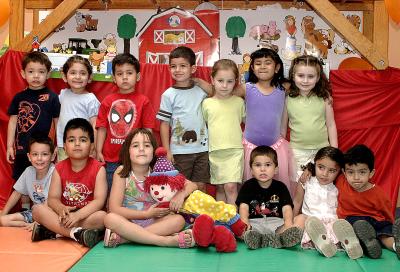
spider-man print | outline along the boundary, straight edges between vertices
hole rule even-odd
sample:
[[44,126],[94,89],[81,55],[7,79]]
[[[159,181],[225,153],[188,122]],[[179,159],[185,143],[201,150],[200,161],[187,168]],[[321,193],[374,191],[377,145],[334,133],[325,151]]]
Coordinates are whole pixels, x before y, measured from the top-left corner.
[[130,100],[124,99],[120,99],[113,102],[110,109],[108,119],[110,126],[111,133],[114,137],[121,138],[125,138],[131,130],[136,120],[137,113],[135,104]]

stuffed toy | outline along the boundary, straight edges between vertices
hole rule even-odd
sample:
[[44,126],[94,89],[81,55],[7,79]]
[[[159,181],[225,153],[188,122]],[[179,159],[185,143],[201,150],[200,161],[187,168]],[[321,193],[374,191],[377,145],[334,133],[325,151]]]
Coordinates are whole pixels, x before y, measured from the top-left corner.
[[[241,238],[248,226],[240,218],[236,211],[236,207],[221,201],[217,201],[209,195],[198,190],[196,190],[188,196],[179,212],[184,215],[187,214],[195,217],[192,230],[194,239],[197,245],[203,247],[207,247],[214,244],[218,252],[232,252],[236,250],[236,244],[235,235]],[[159,203],[158,207],[169,207],[169,201],[174,197],[176,193],[184,188],[186,178],[175,169],[171,162],[167,160],[165,148],[161,147],[156,150],[157,161],[154,166],[153,171],[146,179],[144,183],[144,190],[149,193],[154,200]]]

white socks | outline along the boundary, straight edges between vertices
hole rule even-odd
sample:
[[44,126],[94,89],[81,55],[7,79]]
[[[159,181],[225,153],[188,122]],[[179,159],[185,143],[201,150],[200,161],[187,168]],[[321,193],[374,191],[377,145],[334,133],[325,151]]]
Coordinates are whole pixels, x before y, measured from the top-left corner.
[[77,240],[74,234],[81,229],[83,228],[79,227],[73,227],[70,232],[70,237],[76,241],[77,241]]

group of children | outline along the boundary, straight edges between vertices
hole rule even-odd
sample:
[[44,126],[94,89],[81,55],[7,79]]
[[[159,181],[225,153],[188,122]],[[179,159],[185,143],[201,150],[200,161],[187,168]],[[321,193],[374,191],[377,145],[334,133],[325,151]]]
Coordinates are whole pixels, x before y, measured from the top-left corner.
[[[237,207],[241,222],[246,226],[238,236],[252,249],[269,246],[277,248],[294,246],[299,243],[305,248],[313,247],[327,257],[333,256],[338,248],[343,248],[353,260],[365,255],[378,259],[381,254],[381,243],[400,257],[400,221],[393,218],[387,196],[371,180],[374,174],[374,155],[368,147],[359,144],[343,154],[339,149],[330,87],[319,60],[311,56],[300,56],[293,61],[287,81],[283,75],[283,63],[275,51],[263,48],[251,53],[249,83],[238,85],[239,72],[233,60],[221,59],[215,63],[211,72],[211,83],[192,77],[196,70],[194,51],[182,46],[171,51],[169,63],[171,74],[176,83],[163,93],[157,115],[146,96],[135,92],[135,84],[140,78],[140,63],[131,54],[119,54],[112,61],[113,79],[120,91],[109,95],[100,103],[86,88],[91,79],[92,69],[85,57],[73,56],[63,65],[62,76],[68,87],[57,96],[44,86],[52,65],[45,54],[37,52],[28,53],[24,58],[21,73],[28,83],[28,88],[14,97],[8,112],[10,116],[7,139],[7,160],[14,165],[13,177],[17,180],[12,194],[0,214],[0,226],[25,226],[32,230],[32,242],[61,236],[69,237],[91,248],[104,237],[104,246],[110,247],[129,242],[186,248],[191,247],[197,242],[191,229],[185,229],[185,218],[179,214],[186,198],[198,189],[205,192],[206,183],[216,184],[216,199]],[[143,184],[154,166],[157,143],[152,133],[156,118],[161,121],[160,130],[161,143],[166,149],[167,157],[186,178],[184,188],[172,198],[167,208],[157,206]],[[8,214],[23,195],[29,195],[34,204],[32,210]],[[54,146],[47,135],[53,122],[57,128],[58,163],[54,166]],[[311,178],[299,175],[305,170],[313,174]],[[286,139],[288,126],[290,130],[290,144]],[[243,134],[241,126],[244,122],[245,128]]]

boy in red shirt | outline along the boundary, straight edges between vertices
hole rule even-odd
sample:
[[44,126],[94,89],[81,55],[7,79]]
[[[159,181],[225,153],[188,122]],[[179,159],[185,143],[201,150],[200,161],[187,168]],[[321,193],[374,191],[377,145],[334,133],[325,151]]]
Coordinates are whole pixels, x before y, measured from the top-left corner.
[[345,219],[352,224],[355,232],[359,240],[365,254],[371,258],[378,258],[382,255],[382,250],[380,242],[388,249],[396,252],[398,258],[400,259],[400,218],[393,223],[393,215],[390,210],[391,204],[389,199],[382,189],[371,181],[375,173],[374,164],[374,154],[366,145],[356,145],[348,150],[344,155],[345,168],[344,169],[344,176],[340,176],[335,184],[339,190],[337,214],[339,218]]
[[48,196],[48,205],[43,204],[34,206],[32,211],[34,220],[36,221],[32,231],[32,241],[38,241],[46,239],[56,238],[56,233],[65,237],[70,237],[81,244],[90,248],[103,238],[101,234],[104,229],[104,217],[107,213],[102,210],[106,201],[107,191],[107,186],[103,164],[89,156],[94,147],[94,134],[92,126],[86,119],[80,118],[70,119],[66,125],[63,138],[65,151],[69,158],[62,161],[57,164],[53,173]]

